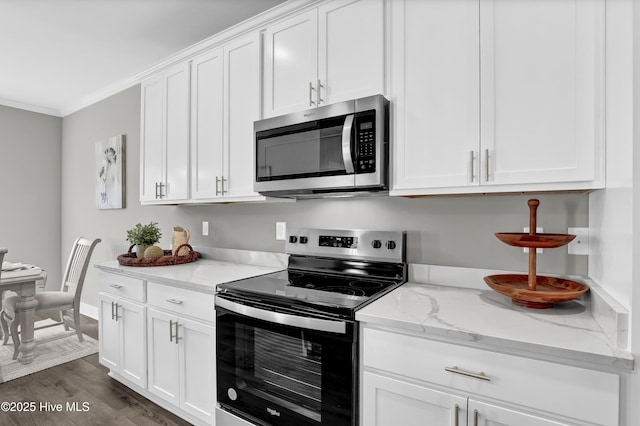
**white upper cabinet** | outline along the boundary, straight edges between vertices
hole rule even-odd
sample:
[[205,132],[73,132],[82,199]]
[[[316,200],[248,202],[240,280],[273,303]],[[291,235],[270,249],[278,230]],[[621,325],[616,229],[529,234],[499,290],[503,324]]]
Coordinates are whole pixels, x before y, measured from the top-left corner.
[[194,59],[192,65],[191,198],[194,202],[237,201],[246,201],[260,199],[259,194],[253,192],[253,122],[260,117],[260,41],[258,32],[229,43],[220,48],[203,54]]
[[269,117],[340,101],[384,92],[384,6],[382,0],[334,0],[317,8],[276,23],[265,30],[264,74],[264,93],[263,116]]
[[214,198],[220,195],[220,179],[223,175],[223,163],[222,158],[224,137],[223,126],[224,118],[223,53],[222,49],[215,49],[200,56],[193,60],[191,68],[192,78],[192,86],[191,153],[191,198],[196,199]]
[[189,64],[184,62],[156,76],[144,81],[141,88],[141,164],[140,201],[146,204],[160,203],[187,200],[189,196],[188,174],[189,156]]
[[390,65],[395,128],[392,139],[395,147],[392,195],[397,195],[589,189],[603,186],[603,70],[604,8],[602,0],[540,2],[533,0],[462,0],[454,2],[443,0],[398,0],[391,3],[392,56]]

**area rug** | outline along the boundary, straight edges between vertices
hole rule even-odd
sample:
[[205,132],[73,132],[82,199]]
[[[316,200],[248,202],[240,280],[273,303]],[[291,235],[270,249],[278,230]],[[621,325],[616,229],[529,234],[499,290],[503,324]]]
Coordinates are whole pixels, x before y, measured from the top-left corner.
[[[32,363],[24,365],[17,360],[11,360],[15,348],[10,337],[6,346],[1,346],[2,340],[0,338],[0,383],[5,382],[61,364],[75,360],[98,352],[98,341],[86,335],[83,335],[84,341],[80,343],[74,329],[67,330],[61,325],[34,331],[36,346],[34,350],[34,359]],[[36,323],[36,327],[53,323],[53,320],[47,319]]]

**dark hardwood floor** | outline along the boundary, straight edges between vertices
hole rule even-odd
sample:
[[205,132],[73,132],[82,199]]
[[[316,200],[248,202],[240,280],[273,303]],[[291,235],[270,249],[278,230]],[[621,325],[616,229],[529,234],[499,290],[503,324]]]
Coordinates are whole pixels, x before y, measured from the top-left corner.
[[[108,370],[98,363],[98,353],[83,358],[4,383],[0,384],[0,403],[7,402],[36,403],[33,411],[34,404],[23,404],[30,411],[16,412],[8,412],[3,408],[0,413],[0,426],[66,426],[109,425],[137,426],[154,425],[181,426],[190,424],[107,376]],[[81,322],[83,333],[97,339],[98,335],[97,321],[83,315]],[[62,411],[53,411],[56,406],[62,406]]]

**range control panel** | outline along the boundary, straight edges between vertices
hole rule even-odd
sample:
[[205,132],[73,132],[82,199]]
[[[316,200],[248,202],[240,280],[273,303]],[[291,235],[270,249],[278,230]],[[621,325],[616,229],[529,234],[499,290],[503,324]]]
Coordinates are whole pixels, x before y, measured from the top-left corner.
[[288,229],[285,247],[286,254],[322,256],[347,259],[352,258],[368,260],[395,262],[406,262],[406,231],[356,230],[337,230],[298,228]]

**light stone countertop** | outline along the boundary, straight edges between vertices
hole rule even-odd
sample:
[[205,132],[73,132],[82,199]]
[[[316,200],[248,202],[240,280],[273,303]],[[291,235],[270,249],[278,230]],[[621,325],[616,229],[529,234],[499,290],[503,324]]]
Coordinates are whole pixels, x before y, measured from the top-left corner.
[[132,277],[212,294],[216,292],[216,286],[223,283],[266,274],[286,269],[286,256],[275,253],[254,252],[234,250],[226,250],[214,253],[219,260],[207,258],[201,258],[194,262],[179,265],[143,267],[123,266],[116,260],[97,263],[95,267],[106,272],[122,274]]
[[527,309],[512,304],[511,300],[489,289],[468,288],[408,282],[357,312],[356,319],[367,325],[383,327],[439,340],[528,357],[607,371],[628,372],[634,368],[634,359],[628,351],[617,349],[609,340],[590,312],[588,303],[583,300],[567,302],[546,310]]

